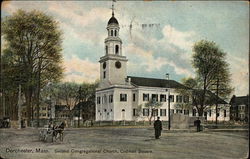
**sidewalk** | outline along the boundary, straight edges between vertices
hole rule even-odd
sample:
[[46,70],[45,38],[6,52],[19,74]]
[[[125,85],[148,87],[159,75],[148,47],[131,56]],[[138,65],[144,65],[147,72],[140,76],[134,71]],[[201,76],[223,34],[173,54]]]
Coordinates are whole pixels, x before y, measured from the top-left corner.
[[[250,130],[246,129],[242,129],[244,128],[240,129],[210,129],[206,128],[202,131],[200,132],[247,132]],[[185,132],[189,132],[191,133],[196,132],[196,129],[193,128],[189,129],[171,129],[169,130],[165,128],[161,131],[167,133],[175,132],[178,133]]]

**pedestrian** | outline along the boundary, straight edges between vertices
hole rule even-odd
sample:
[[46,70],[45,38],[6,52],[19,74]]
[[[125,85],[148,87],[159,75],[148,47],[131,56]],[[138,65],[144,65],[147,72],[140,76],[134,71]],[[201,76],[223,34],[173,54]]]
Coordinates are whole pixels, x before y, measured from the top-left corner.
[[155,135],[155,139],[159,139],[159,138],[161,135],[162,126],[162,122],[160,121],[160,117],[157,117],[157,119],[154,123]]
[[201,124],[201,121],[199,120],[199,116],[196,121],[197,131],[198,132],[202,131],[201,130],[200,128]]

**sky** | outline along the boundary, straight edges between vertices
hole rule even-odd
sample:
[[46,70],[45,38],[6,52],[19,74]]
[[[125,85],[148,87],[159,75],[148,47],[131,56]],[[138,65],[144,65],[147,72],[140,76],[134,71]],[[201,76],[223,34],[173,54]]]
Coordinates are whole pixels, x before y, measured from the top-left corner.
[[[115,14],[120,26],[120,37],[123,43],[122,47],[122,51],[128,59],[127,75],[154,78],[165,78],[166,73],[170,73],[170,79],[180,82],[182,78],[195,77],[195,71],[192,65],[192,47],[194,43],[200,40],[205,40],[214,41],[223,51],[227,53],[226,59],[229,64],[232,82],[231,83],[236,90],[232,93],[238,96],[249,94],[249,77],[248,73],[249,57],[249,3],[242,1],[178,1],[120,1],[114,2]],[[104,40],[107,36],[107,23],[111,16],[112,11],[111,9],[112,1],[4,1],[1,7],[1,18],[12,15],[16,10],[21,9],[29,11],[36,9],[42,11],[46,14],[54,17],[63,33],[63,65],[65,69],[63,81],[71,81],[80,83],[85,82],[93,82],[99,79],[99,58],[105,54],[104,45]]]

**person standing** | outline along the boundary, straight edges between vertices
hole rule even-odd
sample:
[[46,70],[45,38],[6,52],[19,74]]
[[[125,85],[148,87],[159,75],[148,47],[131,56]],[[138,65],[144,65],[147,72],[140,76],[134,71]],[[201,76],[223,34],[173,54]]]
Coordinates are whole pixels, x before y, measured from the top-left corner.
[[155,135],[155,139],[159,139],[159,138],[161,135],[162,126],[162,122],[158,119],[160,119],[160,117],[157,117],[157,119],[154,123]]
[[198,132],[200,132],[201,121],[199,120],[199,116],[196,121],[197,131]]

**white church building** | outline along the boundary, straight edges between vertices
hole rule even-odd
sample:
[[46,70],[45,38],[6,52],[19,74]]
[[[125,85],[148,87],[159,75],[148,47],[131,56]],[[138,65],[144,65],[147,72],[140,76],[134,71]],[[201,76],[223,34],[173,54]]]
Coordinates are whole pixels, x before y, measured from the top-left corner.
[[[108,22],[107,29],[108,35],[104,42],[105,44],[105,54],[99,59],[100,67],[100,83],[96,91],[96,121],[119,121],[124,120],[131,121],[135,120],[138,121],[145,120],[145,121],[149,120],[150,113],[150,109],[144,105],[151,100],[161,102],[161,107],[155,110],[155,116],[159,116],[164,121],[168,121],[168,107],[169,93],[170,95],[170,114],[179,113],[191,116],[197,116],[198,114],[195,109],[187,110],[179,109],[174,106],[178,103],[188,103],[191,98],[182,96],[175,92],[177,88],[185,88],[185,86],[173,80],[150,78],[127,76],[127,64],[128,60],[122,50],[122,41],[118,34],[120,29],[118,21],[114,16],[114,11],[112,11],[112,16]],[[229,120],[229,109],[222,109],[218,120]],[[215,120],[215,111],[213,110],[206,114],[208,120]],[[138,117],[138,108],[141,107],[141,112]]]

